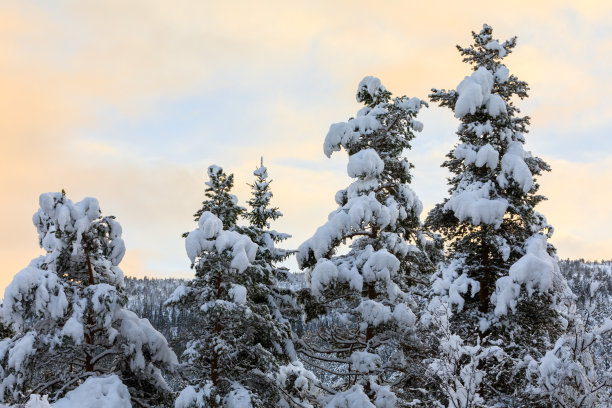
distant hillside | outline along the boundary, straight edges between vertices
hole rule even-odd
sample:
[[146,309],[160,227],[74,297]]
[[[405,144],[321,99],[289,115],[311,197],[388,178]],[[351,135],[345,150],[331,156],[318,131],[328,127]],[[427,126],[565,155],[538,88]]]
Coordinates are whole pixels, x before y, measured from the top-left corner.
[[[184,330],[188,330],[189,316],[181,315],[178,311],[162,306],[165,301],[180,284],[184,284],[186,280],[180,279],[126,278],[126,287],[128,298],[128,308],[142,317],[149,319],[153,326],[163,333],[170,342],[179,337]],[[577,297],[577,308],[583,311],[589,307],[587,303],[593,281],[599,282],[599,290],[602,294],[594,307],[594,312],[589,324],[594,324],[607,316],[612,315],[612,261],[592,262],[587,262],[583,260],[561,260],[560,265],[561,271],[567,280],[570,287]],[[305,277],[303,273],[291,274],[291,280],[282,284],[298,289],[305,286]]]

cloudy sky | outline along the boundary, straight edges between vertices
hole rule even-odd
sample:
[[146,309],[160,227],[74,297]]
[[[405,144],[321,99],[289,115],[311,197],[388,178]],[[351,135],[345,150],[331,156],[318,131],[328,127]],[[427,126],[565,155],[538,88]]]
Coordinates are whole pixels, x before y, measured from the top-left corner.
[[[561,258],[612,258],[612,136],[612,80],[612,3],[599,1],[528,1],[499,2],[385,1],[382,6],[360,1],[154,1],[150,0],[38,1],[3,0],[0,4],[0,229],[0,289],[40,251],[31,217],[38,207],[39,193],[64,189],[75,202],[86,196],[98,197],[103,213],[116,215],[123,226],[128,252],[122,266],[126,275],[167,277],[191,275],[180,235],[193,227],[192,216],[203,198],[205,167],[214,163],[236,174],[236,193],[243,202],[248,198],[247,184],[262,154],[273,180],[274,201],[285,215],[274,227],[295,236],[286,245],[293,248],[309,237],[335,207],[333,193],[347,185],[345,153],[326,159],[321,146],[330,124],[350,118],[359,107],[354,96],[357,84],[366,75],[378,76],[393,94],[426,98],[431,87],[454,88],[469,72],[454,46],[470,44],[470,32],[490,23],[500,41],[516,35],[519,42],[515,52],[505,60],[512,73],[531,84],[530,98],[518,104],[533,119],[526,147],[549,162],[554,170],[541,178],[542,192],[550,198],[538,208],[556,228],[553,241]],[[457,123],[450,111],[432,106],[419,116],[425,126],[408,155],[415,165],[413,186],[427,210],[446,196],[446,170],[438,167],[454,143]]]

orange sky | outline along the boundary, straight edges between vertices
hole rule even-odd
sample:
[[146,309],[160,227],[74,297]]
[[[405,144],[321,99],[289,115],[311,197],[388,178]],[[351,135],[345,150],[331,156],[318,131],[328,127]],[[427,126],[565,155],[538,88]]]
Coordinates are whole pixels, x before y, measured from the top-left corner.
[[[275,202],[285,215],[275,228],[295,235],[287,245],[294,248],[311,235],[334,208],[334,191],[347,186],[346,159],[341,153],[328,160],[322,155],[322,143],[330,123],[348,119],[358,108],[353,95],[357,84],[364,75],[377,75],[394,94],[425,97],[431,87],[454,88],[470,70],[460,59],[454,44],[469,45],[471,30],[478,30],[486,21],[501,40],[517,34],[520,44],[506,62],[511,71],[531,85],[530,98],[518,104],[533,120],[526,147],[552,164],[553,172],[541,178],[542,192],[550,198],[539,209],[557,229],[553,241],[562,257],[600,259],[612,256],[612,217],[610,213],[612,169],[612,104],[609,100],[612,45],[612,7],[605,2],[472,2],[428,2],[386,1],[382,7],[370,2],[227,2],[215,4],[199,1],[58,1],[46,6],[42,2],[10,0],[0,4],[0,148],[0,190],[3,196],[0,212],[0,289],[40,251],[31,221],[40,193],[65,189],[74,201],[94,195],[106,214],[115,214],[123,226],[128,253],[122,267],[127,275],[191,276],[180,233],[192,228],[191,216],[203,198],[204,169],[213,162],[236,174],[236,193],[243,202],[249,197],[246,185],[262,154],[274,181]],[[453,144],[457,123],[450,112],[433,106],[420,116],[426,127],[407,156],[416,164],[414,187],[428,209],[445,196],[445,171],[438,167]]]

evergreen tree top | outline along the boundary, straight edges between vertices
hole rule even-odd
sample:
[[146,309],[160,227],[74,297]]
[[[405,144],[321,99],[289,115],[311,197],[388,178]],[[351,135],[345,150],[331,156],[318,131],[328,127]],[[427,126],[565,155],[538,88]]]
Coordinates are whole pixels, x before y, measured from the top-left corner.
[[224,228],[230,228],[235,226],[239,215],[247,210],[243,207],[239,206],[237,197],[230,192],[234,184],[234,174],[227,175],[220,166],[212,165],[207,168],[207,173],[209,180],[205,182],[206,187],[205,194],[207,200],[203,201],[202,206],[194,215],[195,220],[197,223],[204,212],[208,211],[217,216],[223,223]]
[[32,220],[38,232],[39,245],[48,253],[42,266],[52,270],[62,277],[86,284],[105,283],[123,286],[123,275],[118,266],[125,254],[125,245],[122,237],[122,226],[116,221],[114,216],[102,216],[98,201],[94,198],[88,197],[75,204],[66,197],[66,192],[50,193],[41,194],[39,200],[40,208],[34,215]]
[[252,208],[245,215],[252,225],[258,228],[265,229],[270,228],[270,220],[275,220],[282,216],[282,214],[277,207],[270,207],[273,194],[269,187],[272,180],[268,180],[268,174],[267,169],[263,164],[263,158],[262,156],[260,166],[252,174],[257,177],[253,184],[248,184],[252,190],[252,195],[247,204]]
[[472,64],[474,72],[462,80],[455,90],[432,89],[431,100],[452,109],[461,122],[457,132],[460,141],[447,156],[448,160],[442,164],[455,174],[450,180],[450,198],[446,200],[442,209],[439,205],[430,215],[430,222],[436,221],[438,227],[453,222],[441,213],[451,211],[459,221],[468,220],[474,225],[492,225],[496,230],[502,223],[504,213],[525,212],[524,204],[531,208],[544,198],[536,194],[539,186],[534,178],[550,168],[545,162],[524,149],[525,135],[528,131],[529,117],[519,115],[520,111],[512,101],[512,96],[527,97],[528,84],[511,74],[502,61],[516,45],[516,37],[501,43],[492,37],[492,28],[485,24],[480,33],[473,33],[474,43],[468,47],[458,47],[466,62]]
[[276,220],[283,215],[276,207],[271,206],[271,200],[273,196],[270,186],[272,180],[268,180],[268,174],[267,169],[263,164],[263,156],[259,165],[252,174],[257,178],[253,184],[248,184],[251,188],[252,197],[247,202],[251,210],[243,214],[249,222],[249,226],[242,228],[244,232],[248,235],[259,245],[258,258],[264,259],[268,262],[274,262],[281,261],[289,256],[293,252],[284,249],[276,248],[274,244],[290,238],[289,234],[281,233],[270,229],[270,222]]
[[467,47],[456,46],[460,53],[464,56],[463,61],[474,65],[473,69],[475,70],[480,66],[484,66],[488,69],[495,67],[497,63],[511,53],[516,44],[517,36],[513,37],[506,41],[500,44],[499,40],[493,38],[493,30],[491,26],[484,24],[482,30],[478,33],[472,30],[472,36],[475,43]]
[[338,191],[335,198],[339,208],[331,214],[327,223],[318,229],[313,237],[301,245],[298,251],[298,262],[301,267],[312,266],[319,258],[332,256],[334,248],[346,240],[356,237],[360,238],[364,248],[370,245],[379,249],[402,237],[408,241],[421,241],[416,230],[420,227],[419,215],[422,209],[422,203],[410,188],[412,164],[402,155],[405,149],[410,149],[410,142],[423,127],[415,118],[421,107],[428,105],[423,100],[404,96],[391,99],[391,95],[378,78],[367,76],[359,84],[357,90],[357,100],[367,105],[358,111],[357,116],[345,122],[332,124],[324,141],[324,153],[328,156],[344,148],[350,156],[346,173],[355,180],[345,189]]

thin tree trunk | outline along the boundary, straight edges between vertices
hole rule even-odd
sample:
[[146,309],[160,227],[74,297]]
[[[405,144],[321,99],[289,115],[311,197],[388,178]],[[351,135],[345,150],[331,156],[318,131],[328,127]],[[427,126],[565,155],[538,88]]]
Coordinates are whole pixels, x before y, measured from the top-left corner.
[[[94,321],[91,310],[88,306],[86,321],[88,329],[84,336],[85,341],[87,345],[92,347],[88,347],[85,352],[85,372],[92,372],[94,369],[94,364],[92,364],[92,359],[93,357],[89,349],[93,349],[94,341],[94,334],[92,333],[92,329],[94,325]],[[89,285],[94,285],[95,283],[93,271],[89,255],[89,249],[86,243],[84,246],[86,262],[88,270],[89,278]]]
[[[211,365],[211,380],[214,386],[217,386],[219,377],[218,369],[219,361],[219,356],[216,350],[216,347],[213,346],[213,357]],[[216,295],[217,299],[221,299],[221,276],[219,272],[217,272],[216,279]],[[217,318],[214,328],[215,339],[219,337],[221,332],[221,326]]]

